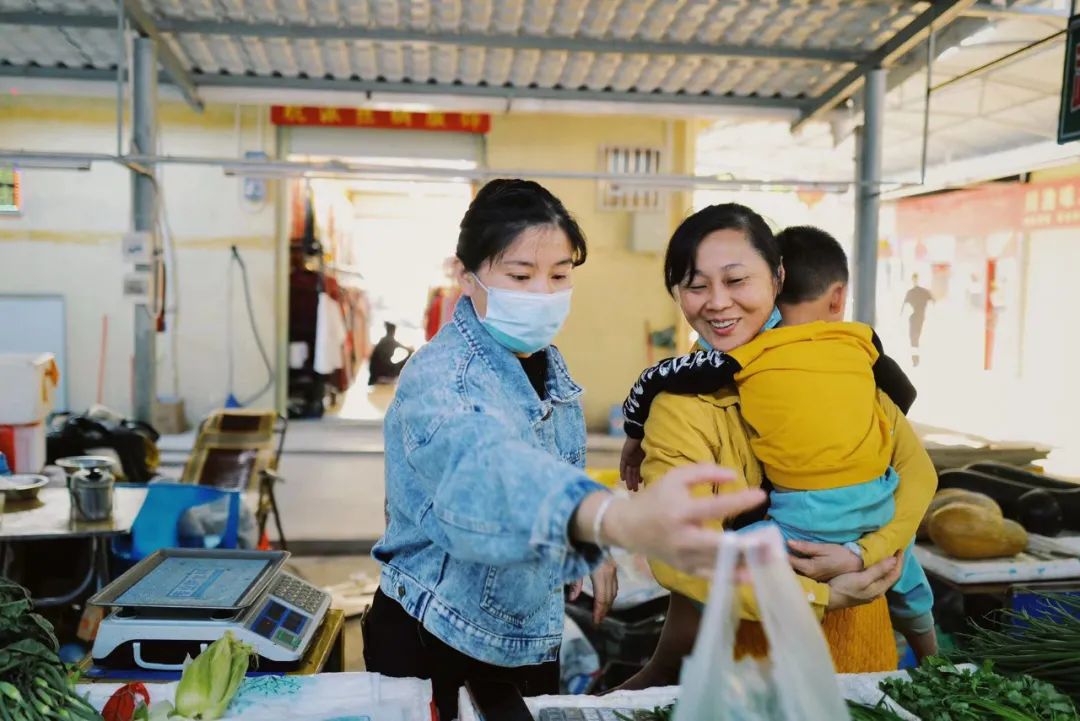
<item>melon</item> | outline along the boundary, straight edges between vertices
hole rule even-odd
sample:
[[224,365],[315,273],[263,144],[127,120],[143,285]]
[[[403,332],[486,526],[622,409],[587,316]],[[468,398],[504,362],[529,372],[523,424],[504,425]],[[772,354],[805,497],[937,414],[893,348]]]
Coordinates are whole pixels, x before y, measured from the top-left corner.
[[999,517],[1003,515],[1000,506],[990,497],[984,494],[962,489],[949,488],[938,491],[931,501],[917,530],[916,539],[923,540],[928,538],[928,527],[929,521],[936,511],[951,503],[964,502],[984,507]]
[[973,560],[1014,556],[1027,548],[1028,538],[1027,533],[1022,526],[1014,521],[1002,518],[999,508],[997,513],[983,505],[961,501],[945,504],[930,517],[928,528],[930,539],[946,554],[959,559]]

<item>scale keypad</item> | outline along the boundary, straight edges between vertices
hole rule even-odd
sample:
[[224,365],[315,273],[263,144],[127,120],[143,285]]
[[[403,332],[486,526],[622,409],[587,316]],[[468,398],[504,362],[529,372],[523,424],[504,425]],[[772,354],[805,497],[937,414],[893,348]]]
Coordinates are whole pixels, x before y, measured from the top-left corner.
[[328,594],[316,587],[303,581],[287,575],[281,575],[271,591],[271,595],[275,596],[295,607],[313,615],[318,611],[319,607]]
[[268,597],[252,623],[251,628],[257,634],[289,649],[296,650],[319,608],[329,594],[308,583],[283,573],[275,582]]

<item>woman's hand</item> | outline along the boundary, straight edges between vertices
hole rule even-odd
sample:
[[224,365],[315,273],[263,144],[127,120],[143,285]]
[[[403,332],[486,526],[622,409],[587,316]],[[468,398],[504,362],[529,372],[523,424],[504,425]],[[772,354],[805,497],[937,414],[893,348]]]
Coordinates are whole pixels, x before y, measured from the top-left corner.
[[620,476],[630,491],[637,491],[642,481],[640,471],[645,456],[641,440],[627,437],[622,448],[620,459]]
[[[598,626],[609,612],[618,593],[618,586],[617,567],[614,561],[608,560],[599,566],[591,575],[594,602],[593,623]],[[579,580],[570,585],[567,599],[572,602],[579,597],[583,589],[583,581]]]
[[789,555],[790,562],[795,571],[801,575],[820,582],[827,582],[840,575],[864,570],[862,559],[843,545],[791,540],[788,543],[789,548],[795,555]]
[[591,522],[595,520],[596,509],[607,494],[598,493],[588,497],[582,503],[575,517],[575,536],[580,539],[618,546],[663,562],[685,571],[706,577],[711,576],[722,532],[704,527],[706,521],[721,521],[765,502],[766,494],[758,489],[693,498],[690,491],[693,487],[706,484],[711,485],[734,482],[738,477],[733,470],[709,464],[683,466],[672,470],[657,482],[629,498],[618,498],[610,506],[602,521],[599,540],[592,537]]
[[847,573],[836,577],[829,582],[830,592],[828,610],[852,607],[870,602],[880,596],[897,582],[902,570],[903,558],[902,552],[893,557],[887,558],[861,572]]
[[608,560],[594,571],[591,575],[594,601],[593,614],[593,626],[598,626],[607,615],[611,609],[618,592],[618,585],[617,568],[614,561]]

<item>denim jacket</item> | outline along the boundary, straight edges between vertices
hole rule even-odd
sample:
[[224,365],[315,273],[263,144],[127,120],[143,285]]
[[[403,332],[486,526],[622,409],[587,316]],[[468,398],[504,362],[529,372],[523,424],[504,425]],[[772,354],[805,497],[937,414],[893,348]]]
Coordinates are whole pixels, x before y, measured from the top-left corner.
[[580,388],[571,380],[563,358],[554,347],[548,348],[547,400],[540,400],[516,356],[495,341],[481,324],[469,299],[463,298],[457,305],[452,322],[411,358],[401,374],[396,396],[385,418],[387,529],[372,554],[382,564],[380,588],[439,639],[472,658],[508,668],[556,660],[563,627],[564,585],[587,575],[600,559],[599,548],[570,545],[567,527],[576,508],[588,494],[603,489],[583,473],[586,438]]

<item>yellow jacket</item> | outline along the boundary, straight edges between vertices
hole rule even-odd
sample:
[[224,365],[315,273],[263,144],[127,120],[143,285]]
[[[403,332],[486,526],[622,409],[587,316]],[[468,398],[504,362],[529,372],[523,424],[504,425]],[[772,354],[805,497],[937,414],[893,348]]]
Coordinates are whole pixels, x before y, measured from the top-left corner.
[[741,401],[742,417],[755,432],[750,442],[754,455],[763,465],[767,475],[777,486],[804,491],[836,488],[868,482],[884,474],[892,456],[891,426],[876,398],[872,364],[878,359],[870,327],[861,323],[816,322],[771,329],[729,353],[743,368],[734,377]]
[[[735,469],[739,476],[738,481],[715,488],[699,487],[695,493],[728,492],[762,485],[763,474],[751,448],[753,432],[740,416],[739,396],[730,390],[710,395],[689,396],[662,394],[654,400],[646,426],[643,447],[646,455],[641,475],[646,484],[656,480],[675,467],[693,463],[710,462]],[[912,538],[936,490],[937,477],[931,461],[907,420],[885,394],[878,391],[878,400],[889,424],[894,430],[892,464],[901,479],[895,497],[896,512],[891,523],[859,540],[865,565],[870,566],[906,547]],[[665,564],[650,562],[655,578],[666,588],[702,602],[708,598],[708,583],[705,579],[680,572]],[[808,599],[820,618],[829,603],[829,585],[800,577]],[[748,587],[739,590],[742,619],[759,620],[756,602]]]

